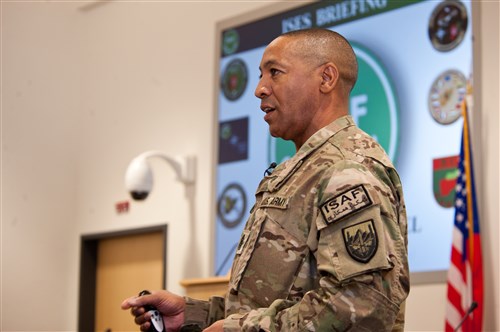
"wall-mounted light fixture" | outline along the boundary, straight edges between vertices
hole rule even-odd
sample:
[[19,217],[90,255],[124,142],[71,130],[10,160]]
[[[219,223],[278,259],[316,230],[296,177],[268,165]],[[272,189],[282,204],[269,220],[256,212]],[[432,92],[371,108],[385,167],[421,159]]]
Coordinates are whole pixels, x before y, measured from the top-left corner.
[[127,169],[125,176],[125,182],[126,188],[130,193],[133,199],[138,200],[143,200],[147,198],[153,187],[153,176],[151,168],[146,159],[153,158],[158,158],[164,160],[174,168],[178,180],[186,185],[195,183],[195,168],[196,160],[194,156],[182,156],[170,157],[159,151],[148,151],[139,155],[132,160]]

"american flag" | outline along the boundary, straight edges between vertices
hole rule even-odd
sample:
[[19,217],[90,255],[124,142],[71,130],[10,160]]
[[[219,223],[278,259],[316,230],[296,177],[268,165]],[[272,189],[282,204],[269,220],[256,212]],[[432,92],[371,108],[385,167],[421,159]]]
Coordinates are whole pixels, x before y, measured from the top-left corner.
[[464,120],[458,169],[459,173],[456,185],[455,210],[455,216],[452,239],[451,260],[448,275],[445,331],[456,331],[471,332],[482,331],[483,295],[483,275],[480,232],[479,231],[479,220],[477,211],[474,182],[472,157],[466,104],[464,100],[463,111],[463,120]]

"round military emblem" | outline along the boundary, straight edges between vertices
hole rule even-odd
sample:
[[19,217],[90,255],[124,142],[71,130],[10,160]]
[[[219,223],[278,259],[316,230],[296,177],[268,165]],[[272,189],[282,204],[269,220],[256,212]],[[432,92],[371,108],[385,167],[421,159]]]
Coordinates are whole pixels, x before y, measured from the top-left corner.
[[463,40],[468,24],[468,19],[466,7],[460,1],[452,0],[447,0],[440,3],[434,10],[430,18],[428,31],[429,37],[434,48],[443,52],[449,51],[457,47]]
[[217,212],[220,219],[223,225],[228,228],[233,228],[239,225],[244,217],[245,216],[247,201],[245,192],[242,186],[236,183],[231,183],[225,187],[219,198],[217,202]]
[[245,90],[247,85],[248,79],[248,71],[246,65],[242,60],[238,59],[234,59],[227,65],[221,78],[221,87],[224,95],[228,100],[232,101],[236,100],[241,97]]
[[238,49],[239,45],[239,35],[237,31],[233,29],[232,29],[225,31],[223,34],[222,46],[222,50],[224,55],[228,55],[232,54]]
[[431,87],[428,99],[428,104],[431,115],[438,123],[445,125],[455,122],[461,115],[462,109],[462,103],[466,95],[466,78],[462,73],[456,70],[448,70],[438,76],[433,83]]

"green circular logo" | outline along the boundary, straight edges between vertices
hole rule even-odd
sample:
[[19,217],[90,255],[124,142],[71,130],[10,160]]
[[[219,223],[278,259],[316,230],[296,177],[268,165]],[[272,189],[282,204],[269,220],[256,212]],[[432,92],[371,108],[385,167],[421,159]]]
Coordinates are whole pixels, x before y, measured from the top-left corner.
[[223,33],[222,47],[223,53],[224,55],[228,55],[232,54],[238,49],[239,45],[239,35],[237,31],[233,29],[227,31]]
[[398,104],[394,87],[390,78],[380,60],[369,50],[357,44],[352,44],[353,48],[356,54],[358,62],[358,80],[351,94],[350,101],[350,111],[351,115],[358,126],[374,138],[385,150],[392,161],[396,159],[399,132],[398,127]]
[[[398,104],[395,91],[391,80],[380,60],[370,51],[356,43],[352,44],[358,63],[358,79],[350,97],[350,113],[357,125],[363,130],[373,137],[384,149],[394,163],[397,154],[399,130],[398,129]],[[292,141],[285,141],[279,138],[274,138],[269,135],[268,148],[268,154],[269,162],[281,162],[292,157],[295,153],[295,147]]]

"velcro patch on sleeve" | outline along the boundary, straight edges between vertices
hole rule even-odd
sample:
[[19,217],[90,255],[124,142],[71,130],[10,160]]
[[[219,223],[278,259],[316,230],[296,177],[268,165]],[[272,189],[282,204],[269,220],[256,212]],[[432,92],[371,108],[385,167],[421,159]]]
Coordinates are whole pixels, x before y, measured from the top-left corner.
[[248,230],[244,230],[241,235],[240,240],[238,244],[236,254],[239,255],[242,253],[243,248],[249,237],[249,232]]
[[342,232],[346,249],[350,256],[355,260],[362,263],[368,263],[374,256],[378,247],[378,239],[373,220],[367,220],[362,222],[361,222],[342,229]]
[[360,210],[373,204],[373,200],[369,197],[368,190],[363,185],[359,185],[348,190],[340,194],[325,202],[320,208],[324,218],[327,223],[331,223],[339,220]]

